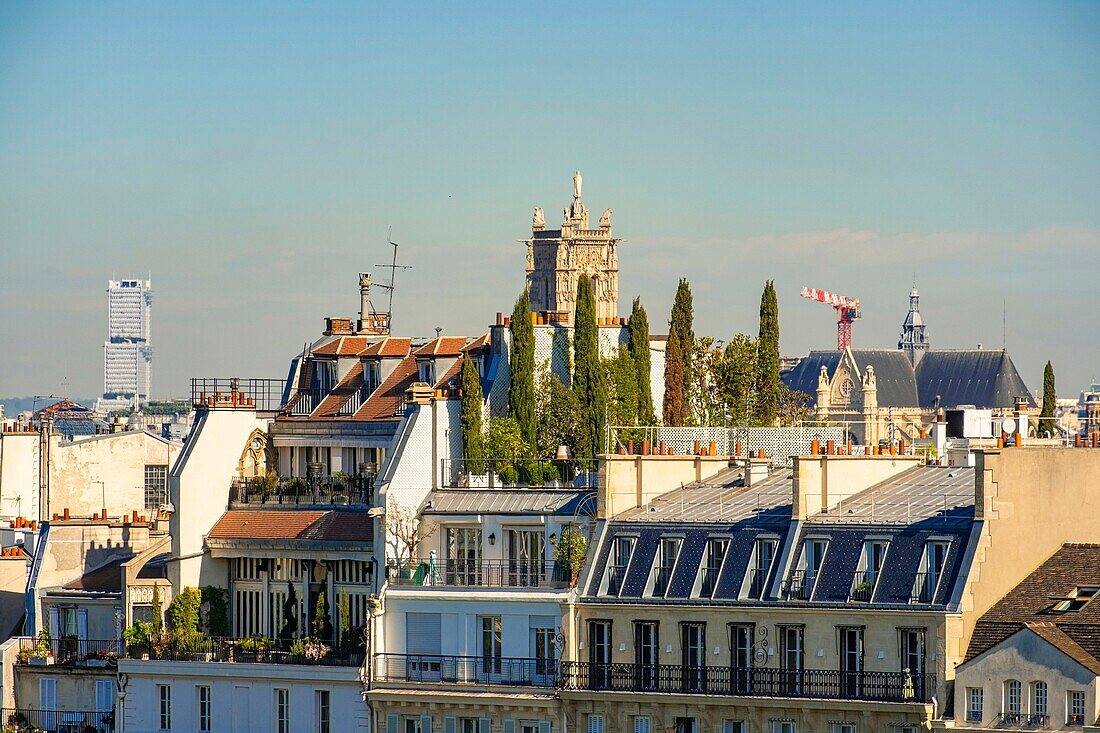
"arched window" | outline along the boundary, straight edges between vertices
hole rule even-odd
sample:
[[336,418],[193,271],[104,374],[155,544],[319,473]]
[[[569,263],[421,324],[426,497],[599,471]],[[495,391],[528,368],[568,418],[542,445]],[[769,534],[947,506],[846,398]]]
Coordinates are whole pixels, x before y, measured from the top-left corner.
[[1016,680],[1007,680],[1004,684],[1004,688],[1002,714],[1006,716],[1019,716],[1021,712],[1021,701],[1022,687],[1020,681]]
[[1048,687],[1046,682],[1040,681],[1031,682],[1030,707],[1030,714],[1034,717],[1046,717],[1048,713]]

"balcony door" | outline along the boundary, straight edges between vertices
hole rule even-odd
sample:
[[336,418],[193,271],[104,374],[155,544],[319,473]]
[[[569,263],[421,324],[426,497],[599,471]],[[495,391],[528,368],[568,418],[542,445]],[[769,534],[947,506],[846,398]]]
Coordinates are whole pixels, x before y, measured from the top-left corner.
[[731,642],[731,694],[748,694],[751,690],[751,680],[753,656],[754,634],[754,626],[750,624],[730,624]]
[[658,672],[659,628],[657,622],[651,621],[639,621],[634,623],[635,661],[635,685],[638,690],[653,690],[657,688]]
[[589,687],[596,690],[609,689],[611,678],[611,621],[605,621],[589,620],[589,630]]
[[863,627],[838,627],[838,637],[841,671],[841,678],[840,693],[843,698],[858,698],[861,694],[863,663],[864,659],[863,640]]
[[489,682],[503,673],[502,635],[502,616],[480,616],[481,636],[480,646],[482,674],[489,678]]
[[788,694],[801,693],[802,687],[804,652],[803,648],[804,632],[804,626],[779,626],[779,632],[782,669],[781,675],[782,681],[781,691]]
[[508,561],[508,585],[515,587],[537,587],[542,579],[545,565],[545,535],[541,529],[506,529]]
[[705,667],[706,655],[705,624],[699,623],[681,623],[682,676],[683,688],[685,692],[703,692],[705,685]]
[[556,656],[555,643],[556,629],[551,623],[531,628],[531,643],[534,662],[534,673],[538,684],[546,685],[551,683],[556,673]]
[[477,527],[448,527],[446,531],[447,545],[447,553],[444,577],[448,585],[481,585],[482,564],[481,556],[482,531]]
[[[404,678],[409,681],[435,681],[440,679],[443,674],[441,654],[441,628],[442,618],[440,613],[420,613],[406,612],[405,617],[406,644],[406,657],[404,661]],[[402,670],[400,669],[401,661],[399,657],[387,658],[387,668],[386,672],[390,679],[400,679]],[[449,675],[453,670],[447,670]]]
[[924,700],[925,658],[925,630],[920,628],[899,629],[899,642],[902,672],[908,674],[911,681],[914,696],[919,700]]

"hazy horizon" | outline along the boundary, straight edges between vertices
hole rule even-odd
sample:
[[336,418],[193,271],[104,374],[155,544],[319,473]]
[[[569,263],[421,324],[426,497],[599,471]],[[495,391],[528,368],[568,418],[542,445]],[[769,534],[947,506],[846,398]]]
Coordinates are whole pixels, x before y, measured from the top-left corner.
[[664,329],[678,278],[688,277],[695,293],[696,332],[722,339],[755,331],[763,281],[776,279],[784,356],[835,347],[835,312],[798,296],[803,284],[859,297],[865,317],[853,327],[855,348],[894,348],[915,281],[933,349],[1007,346],[1027,385],[1037,391],[1046,359],[1053,361],[1061,396],[1075,396],[1100,370],[1100,344],[1090,336],[1091,286],[1100,280],[1100,3],[768,5],[762,8],[480,5],[478,13],[456,6],[140,4],[91,5],[13,2],[0,5],[0,349],[0,395],[101,393],[107,281],[112,275],[153,277],[153,395],[185,396],[190,376],[285,377],[290,358],[320,334],[326,315],[355,316],[360,269],[385,283],[389,227],[410,270],[399,272],[393,328],[401,335],[481,334],[499,311],[509,312],[524,282],[524,247],[535,205],[555,228],[570,197],[572,170],[584,173],[584,201],[595,215],[610,207],[620,250],[620,313],[641,294],[654,333]]

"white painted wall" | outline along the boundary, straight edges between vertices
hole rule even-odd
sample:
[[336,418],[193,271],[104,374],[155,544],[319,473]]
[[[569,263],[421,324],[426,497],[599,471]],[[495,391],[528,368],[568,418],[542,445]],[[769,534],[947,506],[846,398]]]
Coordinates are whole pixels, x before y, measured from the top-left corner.
[[22,516],[29,519],[39,519],[38,497],[39,493],[39,436],[34,433],[0,433],[0,516],[7,517]]
[[[957,727],[991,727],[997,720],[1003,709],[1004,683],[1010,679],[1020,680],[1022,689],[1022,711],[1025,715],[1030,712],[1029,701],[1030,683],[1037,680],[1045,681],[1048,686],[1049,729],[1066,729],[1067,695],[1068,690],[1083,690],[1085,694],[1085,720],[1088,725],[1098,717],[1097,676],[1031,631],[1025,630],[1015,634],[983,654],[956,669],[955,686],[955,714]],[[983,719],[981,723],[966,721],[967,709],[967,688],[980,687],[984,689]]]
[[169,524],[172,542],[168,571],[173,587],[177,589],[188,586],[217,585],[227,588],[226,564],[203,555],[204,537],[226,510],[231,480],[236,472],[239,460],[254,429],[267,430],[267,421],[259,419],[253,409],[214,409],[199,412],[192,432],[170,475],[169,484],[170,499],[176,508]]
[[336,733],[357,730],[369,730],[367,711],[361,695],[362,687],[358,679],[360,669],[285,665],[139,661],[121,660],[118,672],[127,676],[120,733],[159,733],[159,692],[156,685],[171,685],[172,731],[198,731],[198,685],[211,686],[213,713],[213,730],[223,733],[247,733],[253,731],[275,731],[275,690],[281,688],[290,690],[291,731],[316,731],[316,691],[325,689],[330,692],[331,732]]

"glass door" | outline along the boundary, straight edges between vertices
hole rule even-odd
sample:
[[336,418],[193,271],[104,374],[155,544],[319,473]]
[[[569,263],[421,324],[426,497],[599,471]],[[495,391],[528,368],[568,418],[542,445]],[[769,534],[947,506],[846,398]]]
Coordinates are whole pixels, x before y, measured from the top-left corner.
[[651,690],[656,688],[658,677],[658,626],[656,622],[636,622],[634,627],[635,633],[635,657],[636,685],[638,690]]
[[534,661],[534,673],[538,684],[546,685],[551,682],[556,673],[555,629],[550,627],[541,627],[531,629]]
[[481,552],[481,529],[474,527],[447,527],[447,555],[444,573],[445,582],[450,585],[476,586],[481,584],[482,573]]
[[607,621],[594,621],[589,621],[589,688],[598,690],[610,688],[611,674],[611,623]]
[[803,649],[803,626],[782,626],[780,630],[781,658],[783,666],[782,676],[783,682],[783,692],[790,693],[800,693],[802,689]]
[[841,696],[847,698],[857,698],[861,695],[863,662],[863,629],[854,627],[840,627],[838,631],[839,637],[841,672]]
[[543,578],[545,551],[545,537],[542,530],[527,530],[507,529],[508,575],[508,585],[514,587],[538,587]]
[[688,692],[702,692],[705,684],[705,625],[696,623],[685,623],[681,625],[682,669],[682,678],[684,690]]

